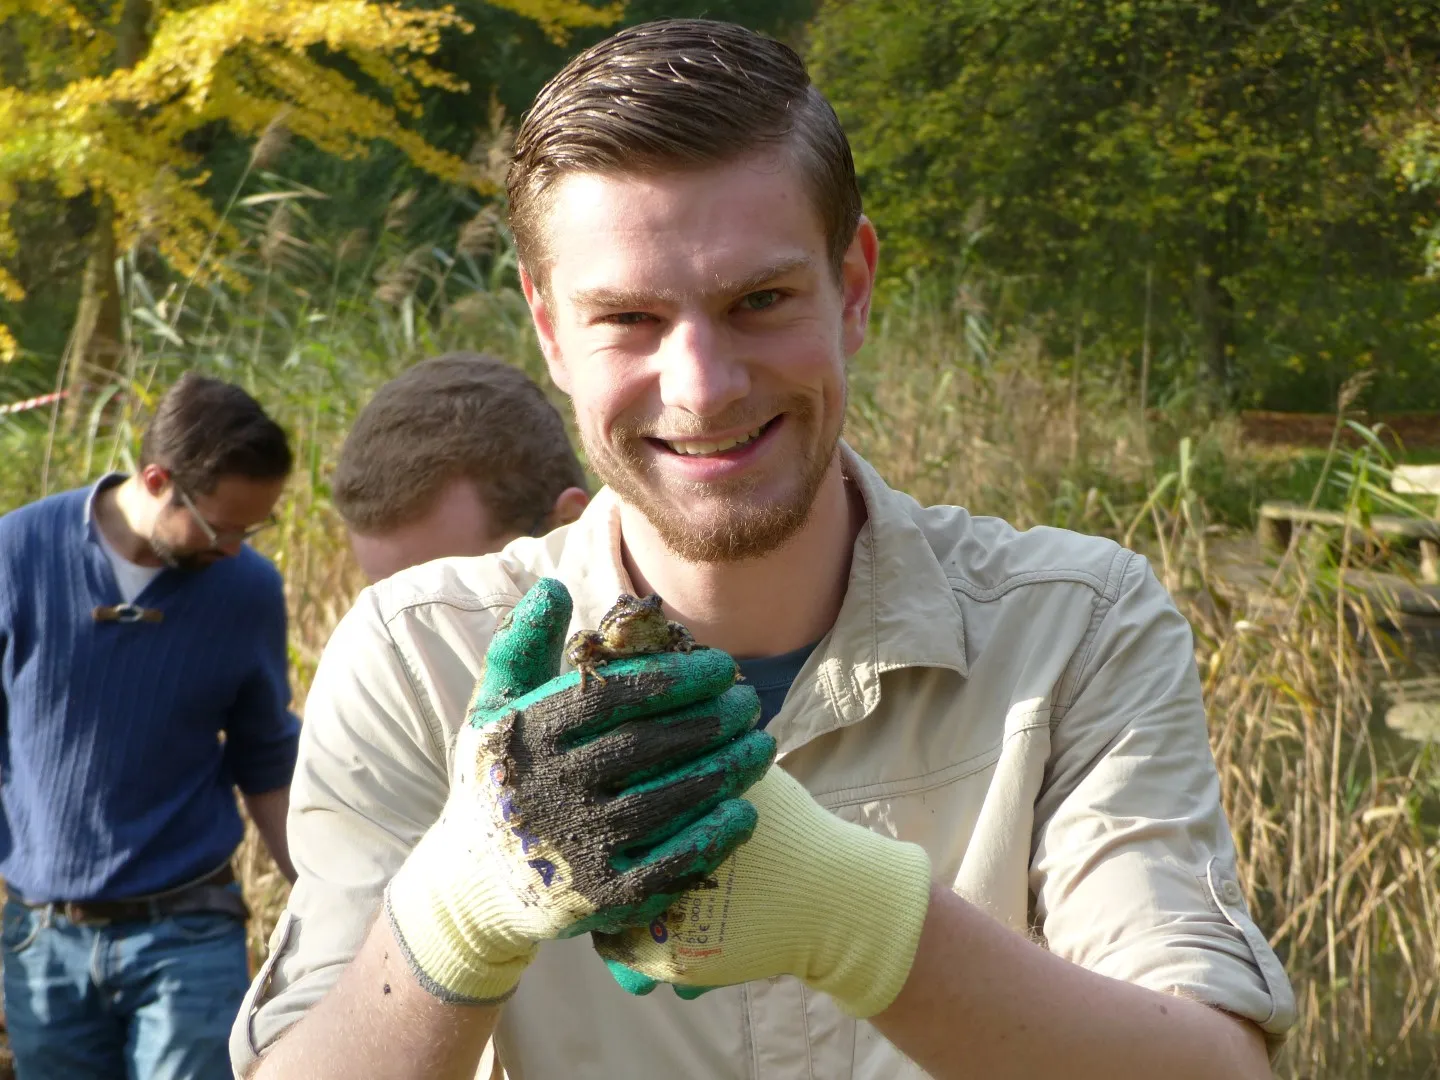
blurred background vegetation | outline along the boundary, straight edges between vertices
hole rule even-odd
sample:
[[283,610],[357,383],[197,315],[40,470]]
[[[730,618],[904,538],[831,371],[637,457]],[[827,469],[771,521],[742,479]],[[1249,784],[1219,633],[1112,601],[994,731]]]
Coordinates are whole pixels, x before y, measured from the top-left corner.
[[[1382,6],[1356,0],[1046,0],[493,0],[0,0],[0,328],[0,405],[64,389],[65,400],[0,416],[0,511],[129,464],[153,398],[186,367],[245,384],[291,431],[303,467],[284,498],[282,527],[262,542],[287,578],[297,705],[331,629],[361,586],[329,499],[329,478],[343,435],[375,386],[418,359],[452,347],[492,351],[547,383],[518,284],[501,185],[514,124],[535,91],[572,53],[618,26],[676,14],[731,19],[783,38],[803,52],[851,135],[867,206],[881,233],[883,278],[871,340],[853,363],[848,437],[897,487],[1013,520],[1104,533],[1145,551],[1193,623],[1216,755],[1252,905],[1294,978],[1304,1017],[1279,1068],[1283,1077],[1440,1077],[1440,788],[1436,744],[1394,738],[1382,724],[1386,689],[1414,663],[1413,620],[1354,583],[1378,574],[1414,583],[1415,552],[1392,549],[1365,528],[1372,512],[1433,516],[1433,501],[1397,499],[1385,482],[1396,464],[1440,461],[1440,0]],[[1260,502],[1276,497],[1349,511],[1355,525],[1266,559],[1248,542]],[[252,837],[242,854],[257,957],[284,898],[284,885]]]

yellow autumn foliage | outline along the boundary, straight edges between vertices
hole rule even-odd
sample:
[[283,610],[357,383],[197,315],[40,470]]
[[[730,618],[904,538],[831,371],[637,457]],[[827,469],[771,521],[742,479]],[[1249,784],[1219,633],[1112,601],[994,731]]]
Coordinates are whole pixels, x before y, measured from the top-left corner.
[[[395,144],[418,166],[441,178],[483,188],[487,182],[457,157],[431,145],[402,121],[419,113],[419,93],[428,87],[462,91],[465,83],[427,63],[447,31],[469,32],[471,26],[451,8],[423,11],[371,0],[154,0],[148,46],[132,67],[113,70],[120,2],[111,3],[111,18],[97,22],[68,0],[0,0],[0,17],[22,49],[28,73],[21,86],[0,85],[0,296],[18,301],[24,289],[3,264],[18,246],[9,218],[23,182],[48,181],[67,199],[88,193],[110,201],[118,250],[144,240],[181,273],[199,275],[215,268],[208,256],[235,239],[200,186],[206,179],[199,160],[180,140],[201,126],[222,120],[243,136],[257,137],[280,118],[289,131],[342,158],[362,155],[376,139]],[[580,0],[489,0],[493,5],[530,18],[558,40],[569,28],[609,24],[621,15],[620,2],[599,6]],[[345,56],[381,93],[374,97],[318,56]],[[0,362],[15,356],[15,340],[0,323]]]

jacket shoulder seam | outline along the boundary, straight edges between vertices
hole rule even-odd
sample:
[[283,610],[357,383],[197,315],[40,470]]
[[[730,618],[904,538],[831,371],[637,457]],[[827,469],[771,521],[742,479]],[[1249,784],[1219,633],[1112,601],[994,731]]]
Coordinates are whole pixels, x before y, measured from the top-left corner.
[[410,696],[421,712],[436,760],[442,769],[447,769],[448,749],[444,726],[428,696],[423,693],[407,652],[395,635],[393,625],[396,620],[413,609],[438,606],[466,612],[484,611],[503,606],[505,601],[512,608],[521,598],[513,593],[493,592],[464,597],[458,597],[440,592],[432,592],[408,600],[389,614],[382,615],[382,625],[390,648],[404,674]]
[[976,602],[992,602],[1021,587],[1057,583],[1076,583],[1085,585],[1097,594],[1103,595],[1107,590],[1108,581],[1091,572],[1076,568],[1048,568],[1043,570],[1027,571],[1013,575],[996,586],[983,587],[966,578],[947,571],[946,576],[951,586]]
[[518,591],[497,591],[480,594],[473,594],[461,597],[442,592],[430,592],[407,600],[392,610],[381,615],[388,632],[392,623],[404,615],[418,608],[441,607],[470,613],[504,607],[514,607],[523,595]]
[[1098,591],[1091,619],[1084,636],[1074,652],[1057,686],[1054,722],[1058,724],[1078,696],[1085,683],[1094,654],[1101,636],[1100,631],[1119,597],[1121,583],[1137,557],[1135,552],[1120,547],[1112,562],[1103,588]]

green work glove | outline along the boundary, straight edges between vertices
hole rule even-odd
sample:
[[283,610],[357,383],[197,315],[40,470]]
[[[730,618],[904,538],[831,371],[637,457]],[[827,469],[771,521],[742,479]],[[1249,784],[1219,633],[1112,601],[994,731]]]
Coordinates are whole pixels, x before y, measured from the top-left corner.
[[603,677],[580,685],[577,671],[557,676],[572,601],[561,582],[542,578],[495,631],[475,699],[457,737],[449,796],[439,819],[421,839],[386,889],[385,911],[397,940],[422,985],[442,1000],[460,1003],[498,1002],[510,995],[541,940],[648,923],[685,889],[700,885],[755,826],[756,810],[738,796],[762,775],[775,755],[774,739],[753,729],[760,707],[753,688],[737,684],[737,666],[725,652],[709,649],[642,656],[603,665]]
[[692,998],[710,988],[789,974],[832,996],[848,1014],[864,1018],[880,1012],[894,1000],[909,974],[928,907],[931,869],[925,850],[841,820],[818,804],[800,783],[777,765],[745,794],[760,816],[753,833],[716,871],[713,887],[690,890],[647,926],[591,935],[618,984],[633,994],[647,994],[660,982],[672,983],[681,997]]

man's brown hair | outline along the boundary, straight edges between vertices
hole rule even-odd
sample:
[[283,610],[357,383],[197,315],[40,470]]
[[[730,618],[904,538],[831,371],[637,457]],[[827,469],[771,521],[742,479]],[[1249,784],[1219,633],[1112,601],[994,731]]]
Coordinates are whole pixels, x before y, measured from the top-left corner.
[[232,476],[261,481],[283,479],[290,473],[293,461],[286,433],[242,387],[188,370],[162,395],[142,439],[138,465],[156,464],[169,471],[176,488],[192,496],[212,493],[222,478]]
[[343,445],[333,485],[333,501],[348,526],[361,534],[374,535],[405,525],[426,513],[446,486],[459,477],[470,480],[498,532],[534,533],[543,525],[558,497],[568,487],[588,487],[559,412],[525,373],[493,357],[458,351],[423,361],[381,387],[361,412]]
[[543,88],[519,128],[507,181],[511,224],[521,263],[542,288],[548,279],[544,215],[556,180],[570,173],[646,174],[719,165],[771,145],[787,149],[799,166],[826,236],[830,263],[837,274],[859,222],[861,203],[850,147],[833,109],[811,82],[801,58],[788,46],[734,24],[707,20],[673,19],[648,22],[619,32],[575,57]]

